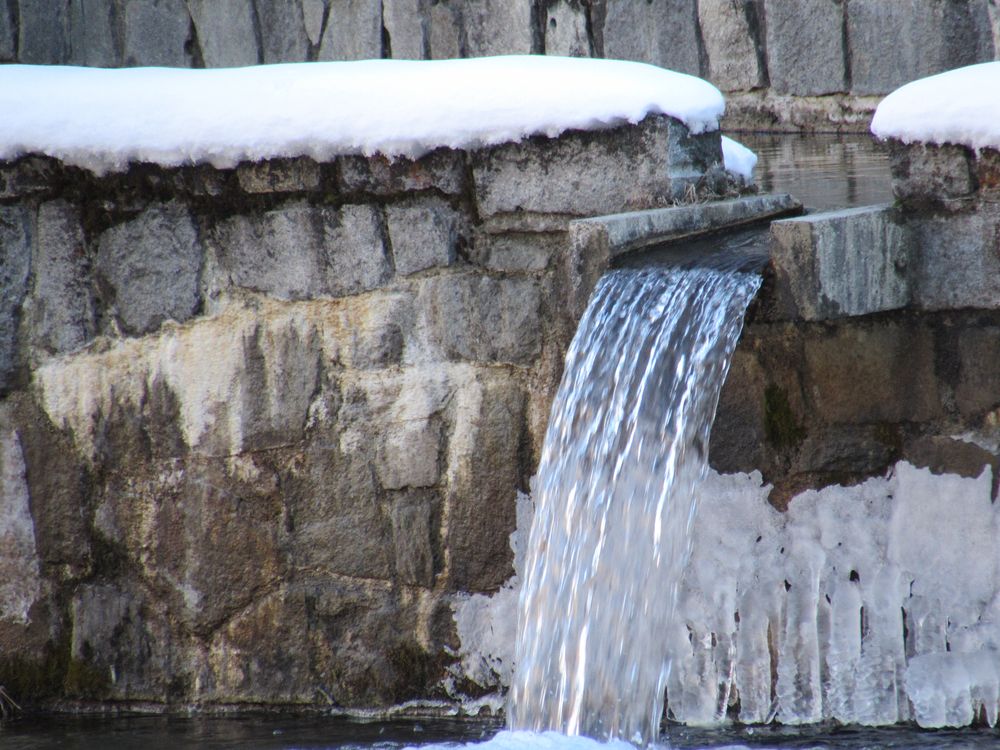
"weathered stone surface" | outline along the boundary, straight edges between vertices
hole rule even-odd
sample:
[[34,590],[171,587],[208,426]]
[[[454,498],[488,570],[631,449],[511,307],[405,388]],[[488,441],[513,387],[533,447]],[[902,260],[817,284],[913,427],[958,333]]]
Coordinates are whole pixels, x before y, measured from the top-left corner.
[[172,671],[169,650],[180,650],[172,635],[150,609],[148,598],[128,585],[97,583],[82,585],[75,591],[69,608],[71,625],[70,644],[70,657],[92,674],[109,677],[107,688],[112,698],[119,700],[163,700],[168,694],[165,675]]
[[981,200],[992,203],[1000,203],[1000,149],[992,149],[988,148],[977,151],[974,168],[977,190],[977,195]]
[[65,64],[69,58],[68,17],[68,9],[65,0],[18,0],[18,61],[27,64]]
[[426,356],[465,361],[528,364],[539,355],[541,343],[539,320],[541,299],[537,283],[532,279],[497,279],[470,273],[460,273],[429,278],[422,283],[416,305],[420,315],[418,326],[425,339],[422,346]]
[[242,164],[236,169],[237,179],[241,189],[249,193],[282,193],[311,191],[319,188],[321,179],[321,171],[318,163],[307,157],[293,159],[273,159]]
[[174,202],[150,207],[135,219],[107,230],[99,239],[96,268],[113,292],[113,304],[123,329],[129,333],[140,334],[152,331],[168,318],[182,323],[195,313],[200,302],[199,286],[203,252],[191,217],[182,205]]
[[969,2],[954,0],[901,0],[890,2],[879,0],[850,0],[847,6],[848,33],[851,53],[852,92],[859,94],[886,94],[909,81],[980,61],[983,52],[980,31],[976,28]]
[[29,298],[24,306],[22,326],[26,326],[27,340],[32,348],[42,353],[57,354],[66,352],[81,346],[93,336],[95,331],[95,316],[83,235],[77,210],[65,201],[53,201],[41,205],[38,211],[32,264],[33,268],[33,283]]
[[254,9],[251,0],[185,0],[191,16],[202,54],[202,58],[206,67],[237,67],[257,64],[260,60],[255,29]]
[[238,216],[225,220],[211,230],[206,241],[215,250],[218,266],[225,277],[219,281],[220,286],[230,283],[287,299],[301,299],[321,293],[323,224],[332,219],[330,210],[316,209],[301,203],[266,212],[259,216]]
[[[744,92],[729,92],[726,96],[726,112],[721,121],[723,132],[784,130],[802,133],[851,133],[868,135],[873,113],[883,96],[865,96],[842,93],[813,97],[803,97],[788,95],[776,95],[767,88]],[[759,170],[756,177],[761,181]],[[808,144],[810,139],[802,139]]]
[[42,595],[42,581],[38,554],[35,541],[35,529],[30,506],[31,501],[26,475],[26,468],[19,438],[12,425],[10,412],[0,404],[0,621],[23,625],[30,621],[30,612]]
[[327,22],[320,46],[318,59],[322,61],[372,59],[382,57],[382,0],[330,0]]
[[635,2],[631,0],[608,0],[603,31],[604,53],[607,58],[634,60],[697,76],[702,74],[699,37],[697,0],[655,0],[651,2]]
[[[431,684],[443,677],[439,664],[427,650],[431,642],[422,643],[412,634],[428,630],[427,613],[437,611],[433,603],[370,582],[308,580],[282,588],[242,613],[215,636],[210,647],[207,699],[228,702],[248,696],[250,701],[305,702],[316,701],[317,685],[328,700],[342,706],[392,705],[426,693]],[[302,661],[288,659],[292,650],[303,655]]]
[[378,154],[371,157],[347,156],[340,158],[340,170],[341,188],[345,193],[360,192],[383,196],[413,191],[434,189],[449,195],[458,195],[465,190],[465,157],[463,152],[450,149],[438,149],[416,160],[403,158],[389,159]]
[[16,59],[17,45],[17,26],[15,26],[13,18],[6,4],[0,3],[0,62],[12,62]]
[[984,468],[990,467],[995,475],[1000,459],[993,453],[973,443],[962,440],[939,436],[928,436],[915,439],[907,443],[903,452],[907,461],[915,466],[929,468],[936,474],[950,473],[970,478],[980,477]]
[[965,146],[948,145],[938,146],[919,143],[908,145],[892,142],[889,151],[893,182],[893,192],[896,197],[905,202],[917,204],[926,203],[937,203],[971,195],[976,190],[972,172],[973,152]]
[[745,91],[763,86],[766,82],[766,72],[757,51],[763,48],[759,39],[759,0],[698,0],[698,16],[708,60],[708,80],[724,91]]
[[462,216],[443,200],[431,199],[423,201],[389,205],[386,209],[387,227],[397,274],[407,275],[433,268],[455,264],[462,231]]
[[[262,62],[266,64],[290,62],[302,62],[307,60],[310,42],[303,13],[303,4],[301,0],[256,0],[255,5],[260,30]],[[319,11],[322,15],[322,4]]]
[[578,0],[549,0],[546,4],[546,19],[544,33],[544,41],[545,53],[551,55],[578,57],[588,57],[591,53],[588,33],[586,7]]
[[996,408],[1000,401],[1000,369],[995,364],[1000,361],[1000,329],[994,326],[969,327],[959,333],[958,346],[960,361],[959,380],[955,389],[956,404],[964,415],[979,415]]
[[916,259],[915,303],[924,309],[935,310],[968,308],[995,309],[1000,307],[1000,211],[996,205],[985,204],[981,211],[944,217],[912,217],[911,222]]
[[462,57],[463,51],[460,6],[455,0],[444,2],[433,3],[427,10],[427,35],[429,59],[450,59]]
[[729,229],[800,211],[802,206],[789,194],[777,194],[752,195],[704,204],[675,206],[644,211],[602,216],[574,221],[570,227],[571,234],[588,226],[600,227],[605,235],[610,257],[616,257],[652,244],[681,239],[725,228]]
[[131,469],[128,478],[112,476],[99,506],[107,528],[120,531],[108,541],[127,551],[128,561],[175,618],[199,634],[212,631],[276,583],[282,569],[278,537],[281,526],[282,506],[275,479],[249,457],[238,457],[231,460],[219,459],[150,465],[146,471]]
[[427,57],[426,25],[421,0],[383,0],[382,21],[389,37],[389,42],[392,58],[419,60]]
[[369,205],[348,205],[339,210],[294,203],[258,216],[239,216],[223,221],[210,232],[209,245],[215,249],[218,265],[224,276],[218,283],[223,287],[227,283],[272,294],[285,299],[301,299],[322,294],[345,295],[373,289],[388,279],[391,270],[382,238],[377,212]]
[[818,320],[867,314],[906,307],[911,297],[908,236],[899,216],[889,205],[815,214],[776,222],[771,225],[771,262],[776,277],[774,293],[779,313],[793,319]]
[[441,445],[441,426],[428,420],[428,414],[421,418],[415,418],[412,423],[400,425],[385,436],[380,447],[375,466],[381,485],[387,489],[417,488],[434,486],[438,481],[440,473],[439,460]]
[[403,495],[395,500],[390,509],[395,557],[395,572],[399,580],[406,584],[429,587],[433,584],[434,571],[433,560],[433,537],[435,533],[433,520],[435,496],[424,493],[416,493],[410,492]]
[[191,20],[183,0],[125,0],[124,13],[124,61],[127,66],[152,66],[189,67],[190,60],[186,47],[191,31]]
[[545,270],[555,264],[567,248],[567,239],[565,234],[560,232],[507,232],[499,234],[481,232],[476,235],[471,252],[471,261],[488,269],[507,272],[536,272]]
[[[716,132],[693,136],[682,123],[671,118],[649,117],[636,129],[627,134],[624,142],[615,136],[620,130],[566,133],[555,141],[537,137],[515,144],[507,144],[474,153],[473,172],[480,215],[489,218],[495,214],[529,212],[576,215],[600,215],[660,206],[683,194],[695,174],[702,175],[714,164],[722,160]],[[545,185],[560,184],[561,190],[553,191]]]
[[828,94],[846,90],[844,37],[843,32],[845,2],[841,0],[802,0],[793,4],[783,0],[765,0],[767,63],[771,90],[776,93],[809,96]]
[[477,57],[508,54],[531,54],[533,41],[532,24],[533,4],[531,0],[507,0],[502,3],[486,3],[466,0],[461,4],[465,41],[465,57]]
[[[523,433],[524,393],[516,384],[500,373],[483,372],[458,395],[455,407],[458,415],[449,448],[448,467],[448,511],[447,546],[449,553],[447,564],[449,587],[470,592],[496,590],[511,574],[512,555],[508,542],[515,525],[516,491],[524,482],[517,451],[511,451],[512,446],[521,446],[525,438]],[[490,477],[490,482],[482,483],[478,477]]]
[[326,0],[301,0],[302,4],[302,15],[306,33],[312,45],[319,45],[322,38],[323,28],[326,12]]
[[994,50],[994,58],[1000,58],[1000,6],[993,0],[986,0],[987,19],[990,25],[990,35],[992,39]]
[[836,329],[824,336],[809,337],[804,343],[806,381],[803,389],[808,396],[811,409],[819,419],[827,423],[848,424],[929,420],[942,414],[935,374],[932,341],[926,332],[896,324],[883,325]]
[[356,293],[373,289],[384,283],[390,276],[391,270],[382,234],[381,219],[373,206],[361,204],[343,206],[339,212],[338,221],[324,228],[327,259],[325,274],[326,287],[332,295],[337,296]]
[[28,209],[17,206],[0,206],[0,394],[13,385],[18,359],[18,334],[22,304],[28,291],[31,263],[30,217]]
[[120,62],[115,36],[116,8],[113,0],[72,0],[69,6],[69,60],[70,64],[103,67],[116,67]]

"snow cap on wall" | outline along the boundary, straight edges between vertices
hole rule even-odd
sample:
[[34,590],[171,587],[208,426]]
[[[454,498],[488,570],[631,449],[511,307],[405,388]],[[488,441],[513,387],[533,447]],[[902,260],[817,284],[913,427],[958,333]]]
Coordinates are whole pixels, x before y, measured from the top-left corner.
[[907,143],[916,142],[963,145],[976,149],[989,148],[1000,149],[1000,61],[964,67],[915,81],[900,88],[885,98],[878,106],[871,125],[872,134],[880,138],[894,138]]
[[438,147],[475,148],[541,135],[553,137],[572,129],[598,129],[638,122],[650,114],[666,114],[683,121],[694,134],[716,129],[725,104],[718,89],[698,78],[635,62],[535,56],[509,56],[477,59],[429,61],[375,60],[355,62],[309,63],[198,70],[158,68],[108,69],[10,65],[0,67],[0,111],[5,112],[0,141],[0,160],[12,160],[29,153],[45,154],[99,173],[121,170],[134,160],[172,166],[206,162],[223,169],[247,160],[302,156],[323,160],[342,154],[380,154],[415,158]]

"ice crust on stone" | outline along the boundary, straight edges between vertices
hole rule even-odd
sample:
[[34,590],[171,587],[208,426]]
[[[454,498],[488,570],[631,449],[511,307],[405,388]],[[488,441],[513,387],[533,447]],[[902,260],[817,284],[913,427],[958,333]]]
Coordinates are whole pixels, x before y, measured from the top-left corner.
[[[1000,699],[1000,534],[1000,503],[991,502],[992,475],[987,467],[978,478],[942,475],[901,462],[885,478],[873,478],[856,486],[807,491],[793,498],[786,513],[777,512],[766,500],[770,489],[758,473],[722,475],[712,472],[699,488],[699,510],[693,525],[692,554],[680,586],[676,630],[666,634],[674,659],[667,689],[669,716],[687,724],[708,725],[729,721],[801,724],[828,720],[877,726],[912,720],[924,727],[963,726],[980,719],[995,727]],[[476,651],[476,643],[463,641],[462,648]]]
[[953,70],[912,82],[894,91],[879,104],[871,125],[871,132],[880,139],[895,138],[907,143],[956,144],[978,149],[987,148],[1000,149],[1000,62],[989,62]]
[[308,156],[323,161],[341,153],[417,157],[438,147],[472,148],[519,140],[532,135],[556,136],[569,129],[600,129],[640,121],[649,114],[667,114],[684,122],[695,134],[716,129],[725,105],[720,91],[704,80],[641,63],[609,60],[539,56],[510,56],[488,58],[428,61],[385,60],[271,65],[223,69],[128,68],[118,69],[12,65],[0,66],[0,109],[5,115],[0,135],[0,160],[13,160],[25,154],[45,154],[98,173],[123,170],[132,161],[174,166],[206,162],[220,168],[266,158]]
[[753,172],[758,160],[757,156],[753,151],[737,141],[727,136],[721,136],[721,143],[725,169],[746,179],[751,181]]

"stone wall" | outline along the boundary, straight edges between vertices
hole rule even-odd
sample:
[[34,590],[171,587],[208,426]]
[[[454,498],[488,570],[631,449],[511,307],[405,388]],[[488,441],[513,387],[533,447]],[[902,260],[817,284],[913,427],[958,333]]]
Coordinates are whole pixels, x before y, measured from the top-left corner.
[[416,697],[441,697],[457,643],[451,605],[457,594],[496,590],[511,574],[510,534],[515,526],[515,495],[533,472],[574,319],[569,290],[585,295],[567,251],[567,223],[577,217],[656,207],[726,189],[718,132],[693,137],[677,120],[653,116],[636,126],[525,141],[472,152],[437,150],[416,161],[346,156],[321,164],[306,158],[243,164],[232,170],[140,164],[102,177],[38,156],[0,165],[0,658],[0,683],[23,703],[58,697],[163,704],[305,704],[376,707]]
[[881,474],[900,460],[939,472],[978,477],[984,467],[992,467],[994,500],[1000,478],[1000,166],[997,150],[889,142],[896,204],[811,215],[772,224],[772,257],[764,287],[736,355],[713,434],[713,466],[723,471],[762,470],[766,480],[775,484],[771,500],[780,507],[802,488],[849,483]]
[[707,78],[729,95],[729,129],[837,129],[865,131],[877,100],[906,82],[941,71],[1000,57],[1000,6],[996,0],[507,0],[498,3],[485,0],[0,0],[0,62],[76,64],[98,66],[149,65],[209,67],[317,60],[380,58],[430,59],[530,53],[618,58],[643,61]]

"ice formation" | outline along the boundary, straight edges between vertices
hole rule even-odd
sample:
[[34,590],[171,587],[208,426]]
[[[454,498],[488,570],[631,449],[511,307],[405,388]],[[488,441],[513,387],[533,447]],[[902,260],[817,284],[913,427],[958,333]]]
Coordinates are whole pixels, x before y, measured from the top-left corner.
[[693,552],[680,586],[676,625],[667,636],[674,663],[667,687],[668,710],[673,718],[691,724],[714,724],[730,720],[800,724],[833,719],[843,723],[883,725],[912,720],[925,727],[964,726],[975,720],[995,726],[1000,695],[1000,544],[1000,504],[991,501],[992,474],[988,468],[977,479],[937,474],[902,462],[887,476],[850,487],[834,486],[797,495],[783,514],[767,503],[768,490],[759,474],[711,475],[700,485],[698,515],[693,527]]
[[134,160],[172,166],[204,162],[227,168],[245,160],[306,155],[321,160],[346,153],[418,156],[437,147],[468,148],[519,140],[534,134],[555,136],[569,129],[599,129],[641,120],[650,113],[668,114],[683,121],[695,133],[716,129],[725,104],[719,91],[704,80],[644,64],[624,61],[539,56],[504,57],[431,61],[384,60],[273,65],[226,69],[177,69],[155,68],[108,69],[11,65],[0,66],[0,110],[5,114],[0,136],[0,160],[11,160],[28,153],[47,154],[98,173],[121,170]]
[[871,125],[871,132],[879,138],[895,138],[907,143],[957,144],[979,149],[989,147],[1000,150],[1000,61],[979,64],[946,72],[909,83],[887,96],[878,106]]
[[691,489],[707,469],[708,435],[747,305],[761,283],[758,275],[705,269],[652,269],[610,271],[598,284],[567,353],[564,375],[554,402],[537,475],[536,508],[528,546],[519,612],[515,663],[508,704],[510,728],[622,739],[647,744],[657,739],[669,662],[665,636],[673,622],[677,585],[688,546],[694,498]]

